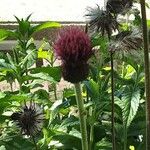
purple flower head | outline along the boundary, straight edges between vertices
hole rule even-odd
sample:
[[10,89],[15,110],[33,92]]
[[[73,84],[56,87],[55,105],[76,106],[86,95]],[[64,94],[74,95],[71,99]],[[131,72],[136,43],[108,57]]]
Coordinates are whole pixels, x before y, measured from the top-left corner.
[[88,64],[87,62],[93,53],[91,44],[90,39],[86,33],[81,29],[79,27],[73,26],[68,26],[70,27],[66,27],[60,31],[58,38],[55,43],[54,46],[56,56],[62,60],[62,74],[65,80],[70,81],[68,82],[76,83],[86,79],[86,78],[88,74]]

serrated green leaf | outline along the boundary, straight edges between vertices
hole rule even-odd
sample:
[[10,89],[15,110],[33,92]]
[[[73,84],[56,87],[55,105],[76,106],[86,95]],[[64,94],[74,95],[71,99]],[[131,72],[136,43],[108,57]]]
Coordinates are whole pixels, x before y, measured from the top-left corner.
[[54,67],[46,66],[48,67],[42,67],[32,68],[28,70],[32,72],[30,73],[35,73],[33,74],[38,73],[42,73],[40,72],[45,73],[46,73],[50,76],[57,81],[60,81],[61,77],[61,67],[60,66]]
[[108,142],[108,140],[104,138],[105,139],[103,139],[99,142],[97,143],[94,149],[95,150],[112,150],[112,142],[111,144],[109,140]]
[[56,85],[57,82],[53,77],[49,76],[49,74],[41,72],[41,73],[32,74],[28,75],[22,77],[23,81],[33,80],[38,79],[40,79],[44,81],[49,81],[51,83],[55,83]]
[[132,87],[127,87],[124,92],[123,96],[120,102],[120,106],[122,109],[123,121],[125,125],[128,128],[129,127],[137,112],[139,106],[140,100],[140,90]]
[[64,120],[61,125],[63,127],[72,127],[76,125],[79,125],[79,121],[78,118],[75,117],[75,116],[71,116],[68,118],[64,119]]

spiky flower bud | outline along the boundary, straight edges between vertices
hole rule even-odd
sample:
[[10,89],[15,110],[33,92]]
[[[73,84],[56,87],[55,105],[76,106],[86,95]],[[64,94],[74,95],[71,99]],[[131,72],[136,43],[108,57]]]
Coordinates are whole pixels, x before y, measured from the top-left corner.
[[137,49],[141,48],[143,40],[142,39],[142,32],[138,29],[135,28],[134,30],[130,31],[123,31],[117,35],[116,36],[116,37],[115,41],[114,41],[109,44],[109,50],[112,52],[119,51],[130,52],[130,53],[134,50],[139,50]]
[[117,14],[121,13],[119,14],[124,14],[131,8],[133,4],[133,0],[108,0],[106,5],[107,11],[110,11],[112,13]]
[[30,136],[35,135],[39,130],[40,132],[43,122],[43,115],[42,111],[35,103],[31,102],[27,104],[25,102],[25,104],[21,109],[21,110],[12,114],[11,117],[12,120],[17,123],[17,125],[21,128],[21,132],[23,135],[27,135]]
[[110,39],[110,37],[114,31],[118,30],[120,25],[117,21],[116,17],[113,15],[108,11],[101,9],[100,6],[96,5],[98,6],[94,8],[89,7],[87,8],[88,12],[88,14],[86,14],[87,18],[89,21],[90,28],[95,31],[96,29],[96,32],[100,32],[103,37],[106,33],[107,34],[109,39]]
[[64,79],[72,83],[77,83],[86,79],[88,75],[88,71],[89,69],[87,61],[91,56],[93,54],[90,39],[86,33],[80,28],[75,26],[68,26],[70,27],[66,27],[61,30],[57,39],[54,45],[54,49],[57,57],[61,59],[62,63],[62,75]]

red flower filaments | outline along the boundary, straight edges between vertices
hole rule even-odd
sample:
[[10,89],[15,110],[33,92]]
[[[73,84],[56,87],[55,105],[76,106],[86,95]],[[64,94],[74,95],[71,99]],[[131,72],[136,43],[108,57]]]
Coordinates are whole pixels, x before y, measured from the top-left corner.
[[79,27],[73,26],[68,26],[70,27],[66,27],[60,31],[58,38],[55,43],[54,45],[54,49],[57,57],[61,59],[62,61],[62,75],[64,79],[72,83],[77,83],[86,79],[88,75],[89,70],[89,66],[87,62],[88,60],[91,56],[93,54],[90,39],[86,33],[81,29]]

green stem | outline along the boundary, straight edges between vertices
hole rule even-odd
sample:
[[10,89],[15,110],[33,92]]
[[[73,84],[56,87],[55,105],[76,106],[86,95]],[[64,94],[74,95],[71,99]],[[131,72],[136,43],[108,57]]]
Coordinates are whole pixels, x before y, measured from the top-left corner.
[[146,98],[146,150],[150,150],[150,81],[149,70],[150,72],[149,67],[149,54],[148,39],[148,33],[147,24],[146,13],[145,4],[145,0],[140,0],[141,7],[142,21],[143,35],[144,49],[144,53],[145,75],[145,82]]
[[19,79],[18,81],[19,85],[19,90],[21,94],[22,91],[22,83],[20,83]]
[[94,125],[91,125],[90,130],[90,137],[89,150],[93,150],[93,144],[94,136],[93,138],[94,132]]
[[57,92],[56,85],[54,85],[54,95],[56,101],[57,99]]
[[89,101],[89,92],[90,91],[86,90],[86,96],[87,94],[86,98],[87,104]]
[[8,83],[10,84],[11,92],[13,92],[13,82]]
[[[27,77],[28,75],[28,68],[26,63],[25,70],[26,68],[25,73]],[[29,80],[27,80],[27,84],[29,84]]]
[[124,150],[127,150],[127,129],[125,123],[124,126],[124,132],[123,130],[124,134],[123,136],[124,136],[123,140]]
[[94,122],[95,118],[94,120],[95,114],[95,108],[93,111],[93,107],[90,107],[89,110],[89,115],[93,120],[90,126],[90,131],[89,144],[89,150],[93,150],[93,146],[94,136]]
[[111,109],[112,113],[112,119],[111,117],[112,121],[111,119],[112,125],[112,150],[116,150],[115,135],[115,126],[114,113],[115,113],[114,106],[115,108],[114,101],[114,68],[113,57],[113,53],[112,51],[110,55],[111,61],[111,105],[112,109],[111,107],[112,111]]
[[35,148],[35,150],[39,150],[38,149],[35,139],[33,135],[31,135]]
[[84,106],[84,104],[81,91],[81,84],[79,83],[75,83],[74,86],[75,86],[76,100],[78,108],[79,114],[80,128],[82,139],[82,150],[88,150],[88,145],[87,134],[86,119],[86,112]]

